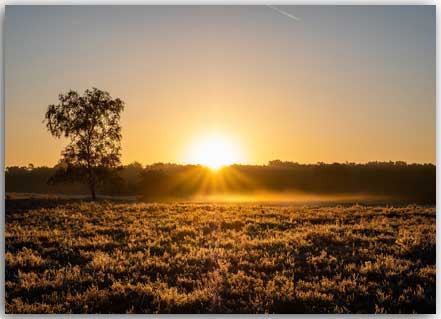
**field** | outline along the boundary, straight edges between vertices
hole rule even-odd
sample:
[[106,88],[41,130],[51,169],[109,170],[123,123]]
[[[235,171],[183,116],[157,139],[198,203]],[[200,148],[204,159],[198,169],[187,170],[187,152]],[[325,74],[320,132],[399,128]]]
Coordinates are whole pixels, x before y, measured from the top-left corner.
[[435,313],[435,207],[415,206],[351,206],[309,207],[248,204],[206,204],[184,203],[156,204],[76,201],[39,205],[7,201],[5,242],[6,248],[6,313],[280,313]]

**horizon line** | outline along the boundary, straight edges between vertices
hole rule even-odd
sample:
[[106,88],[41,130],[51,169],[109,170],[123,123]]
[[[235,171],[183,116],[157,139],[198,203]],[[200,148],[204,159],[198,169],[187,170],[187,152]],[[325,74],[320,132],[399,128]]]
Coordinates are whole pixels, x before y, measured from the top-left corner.
[[[280,160],[276,159],[274,160],[270,160],[265,163],[233,163],[226,165],[222,165],[221,168],[229,167],[234,166],[271,166],[271,162],[278,162],[281,164],[310,165],[331,165],[335,164],[342,165],[357,165],[380,164],[394,164],[417,165],[431,165],[436,166],[436,162],[414,162],[399,160],[394,161],[390,160],[374,160],[362,162],[349,161],[341,162],[337,161],[329,162],[320,161],[314,162],[299,162],[287,160]],[[196,166],[209,167],[203,164],[197,163],[189,163],[167,162],[153,162],[149,164],[142,163],[136,160],[128,163],[122,163],[120,166],[124,167],[136,164],[140,164],[143,168],[158,165],[192,166]],[[51,166],[46,164],[40,165],[34,165],[33,163],[29,163],[26,165],[5,165],[4,167],[5,169],[14,167],[25,168],[33,167],[34,168],[53,168],[60,164],[58,163]]]

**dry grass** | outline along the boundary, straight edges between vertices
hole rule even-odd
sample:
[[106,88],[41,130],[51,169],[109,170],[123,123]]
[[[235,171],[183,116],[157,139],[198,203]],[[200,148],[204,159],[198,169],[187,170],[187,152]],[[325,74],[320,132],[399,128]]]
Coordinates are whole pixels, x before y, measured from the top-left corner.
[[414,206],[400,207],[368,207],[362,206],[309,208],[230,204],[128,204],[79,202],[60,204],[60,207],[6,212],[6,312],[11,313],[206,313],[383,313],[435,312],[435,208]]

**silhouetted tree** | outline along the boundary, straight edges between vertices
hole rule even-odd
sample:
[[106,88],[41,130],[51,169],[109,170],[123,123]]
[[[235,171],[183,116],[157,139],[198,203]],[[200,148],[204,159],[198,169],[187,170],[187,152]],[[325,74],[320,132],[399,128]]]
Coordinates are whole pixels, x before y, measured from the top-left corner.
[[113,99],[108,92],[93,88],[85,91],[82,96],[72,90],[64,94],[59,94],[59,105],[49,105],[45,116],[45,120],[48,131],[54,136],[58,138],[63,136],[70,139],[70,142],[63,151],[58,172],[54,175],[52,182],[71,180],[85,182],[89,187],[92,199],[96,199],[96,187],[108,174],[111,170],[120,164],[121,137],[120,115],[124,108],[124,102],[118,98]]

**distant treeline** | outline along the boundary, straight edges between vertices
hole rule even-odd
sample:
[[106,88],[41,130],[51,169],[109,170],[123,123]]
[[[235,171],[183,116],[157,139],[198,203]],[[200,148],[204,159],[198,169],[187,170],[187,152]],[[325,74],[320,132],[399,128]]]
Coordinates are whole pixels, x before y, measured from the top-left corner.
[[[198,165],[156,164],[144,166],[136,162],[119,168],[112,178],[100,185],[99,194],[105,195],[124,196],[137,195],[145,198],[178,197],[224,193],[285,192],[299,192],[313,194],[361,194],[383,196],[399,199],[435,203],[436,195],[436,166],[432,164],[407,164],[403,162],[372,162],[365,164],[346,163],[342,164],[334,163],[301,164],[276,160],[264,165],[231,165],[214,172],[203,166]],[[49,184],[48,180],[54,175],[58,167],[29,167],[7,167],[5,174],[6,192],[77,194],[88,195],[88,188],[78,183]]]

